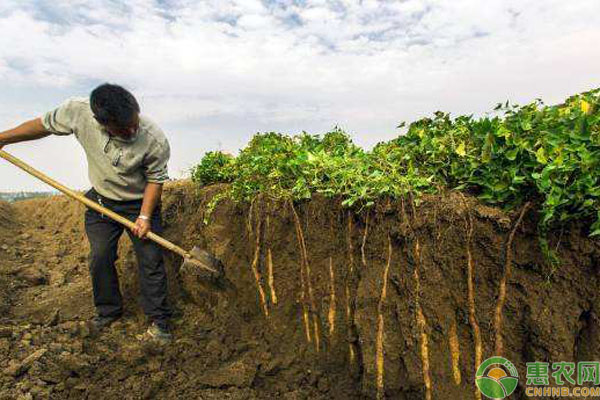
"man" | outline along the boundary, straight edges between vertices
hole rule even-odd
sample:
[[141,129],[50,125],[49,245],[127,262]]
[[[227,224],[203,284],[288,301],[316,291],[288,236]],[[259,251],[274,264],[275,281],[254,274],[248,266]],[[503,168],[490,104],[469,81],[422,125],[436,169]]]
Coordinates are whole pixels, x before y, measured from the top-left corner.
[[[92,189],[86,193],[87,197],[135,222],[135,227],[129,234],[137,256],[139,267],[142,306],[151,323],[144,337],[166,341],[171,339],[168,324],[171,312],[167,299],[167,278],[161,249],[155,243],[144,239],[149,231],[161,232],[160,202],[163,183],[168,180],[167,165],[170,155],[169,143],[160,128],[140,114],[140,107],[134,96],[122,87],[110,84],[103,84],[92,91],[89,99],[73,98],[39,118],[24,123],[16,128],[0,133],[0,149],[5,145],[42,138],[51,135],[74,135],[86,153]],[[90,322],[97,331],[103,329],[121,317],[123,306],[115,264],[117,257],[118,241],[124,230],[123,226],[88,208],[85,214],[85,227],[91,249],[90,265],[94,302],[97,314]]]

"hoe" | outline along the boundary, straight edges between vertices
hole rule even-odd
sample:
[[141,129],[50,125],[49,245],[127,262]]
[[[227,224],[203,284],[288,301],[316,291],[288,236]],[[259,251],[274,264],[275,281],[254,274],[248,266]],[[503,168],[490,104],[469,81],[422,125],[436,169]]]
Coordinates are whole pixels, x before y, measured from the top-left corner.
[[[216,281],[224,277],[224,269],[222,263],[212,255],[205,250],[195,247],[189,252],[150,231],[145,238],[153,241],[163,247],[183,257],[184,260],[180,270],[186,269],[189,267],[194,267],[199,268],[200,275]],[[0,149],[0,157],[4,159],[70,197],[84,204],[88,207],[108,217],[130,229],[135,226],[134,222],[106,208],[87,198],[81,194],[66,187],[37,170],[15,157]]]

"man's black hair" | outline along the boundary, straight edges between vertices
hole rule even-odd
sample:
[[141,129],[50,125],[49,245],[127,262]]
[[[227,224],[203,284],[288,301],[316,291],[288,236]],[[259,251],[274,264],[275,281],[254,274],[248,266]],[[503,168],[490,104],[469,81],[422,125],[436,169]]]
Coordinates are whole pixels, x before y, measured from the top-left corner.
[[93,90],[90,96],[90,105],[93,113],[97,121],[103,125],[111,125],[124,127],[131,123],[134,118],[135,114],[140,112],[140,108],[138,103],[134,96],[128,91],[122,87],[114,84],[104,83]]

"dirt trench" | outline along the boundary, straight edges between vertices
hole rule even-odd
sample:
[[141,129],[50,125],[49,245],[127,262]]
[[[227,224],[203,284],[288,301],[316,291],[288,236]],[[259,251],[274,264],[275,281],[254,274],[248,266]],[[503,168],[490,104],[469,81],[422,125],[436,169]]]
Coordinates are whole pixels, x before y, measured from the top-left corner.
[[[216,207],[207,226],[203,224],[207,204],[222,187],[214,186],[198,190],[186,181],[168,186],[162,205],[167,237],[187,248],[200,244],[216,254],[225,263],[227,283],[209,283],[193,270],[179,271],[180,259],[167,254],[171,299],[177,311],[174,323],[175,343],[163,349],[140,344],[134,336],[144,331],[145,321],[136,300],[138,291],[135,257],[126,239],[123,243],[118,264],[126,307],[126,317],[97,338],[90,333],[84,322],[93,315],[87,264],[88,247],[83,230],[83,208],[60,196],[23,202],[10,207],[12,234],[0,236],[0,269],[9,297],[0,328],[0,398],[205,399],[233,398],[332,399],[388,398],[393,399],[479,399],[473,376],[479,361],[499,353],[512,361],[524,378],[526,361],[572,361],[596,359],[600,349],[597,288],[599,242],[586,237],[585,224],[574,224],[551,234],[550,243],[558,252],[563,264],[553,271],[542,256],[537,239],[535,207],[508,214],[455,192],[427,198],[417,207],[411,201],[383,202],[374,210],[357,213],[339,208],[336,201],[317,197],[300,205],[258,199],[250,205],[222,202]],[[513,398],[525,398],[523,378]]]

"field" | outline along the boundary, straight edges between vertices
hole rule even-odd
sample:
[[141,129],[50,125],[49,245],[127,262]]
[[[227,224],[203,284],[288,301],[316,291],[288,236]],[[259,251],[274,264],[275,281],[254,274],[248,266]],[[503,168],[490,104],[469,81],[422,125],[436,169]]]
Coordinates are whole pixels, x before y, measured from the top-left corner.
[[0,192],[0,201],[11,202],[19,201],[31,198],[42,197],[50,196],[57,193],[47,192]]
[[[494,354],[510,359],[525,378],[525,362],[595,360],[600,352],[600,328],[598,321],[599,202],[600,122],[598,91],[591,91],[551,107],[538,102],[520,108],[506,103],[489,116],[451,118],[443,112],[409,125],[405,135],[367,151],[359,148],[339,128],[321,137],[305,134],[291,137],[273,133],[259,134],[236,157],[221,153],[208,153],[192,173],[192,180],[169,183],[162,203],[167,237],[188,249],[197,244],[215,253],[224,263],[229,286],[209,283],[193,270],[179,271],[180,259],[167,255],[171,298],[177,310],[174,343],[160,350],[137,342],[135,335],[144,331],[144,317],[135,301],[139,292],[135,258],[129,243],[123,239],[118,266],[127,307],[125,318],[97,337],[83,323],[93,315],[87,260],[88,247],[83,230],[83,207],[61,196],[0,204],[0,369],[0,398],[207,399],[351,399],[374,398],[413,399],[482,399],[473,381],[477,365]],[[521,379],[513,398],[524,398],[525,379]]]

